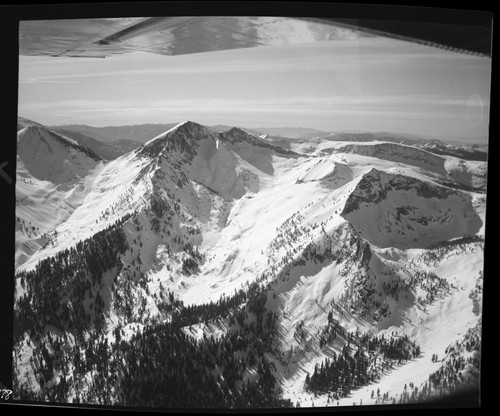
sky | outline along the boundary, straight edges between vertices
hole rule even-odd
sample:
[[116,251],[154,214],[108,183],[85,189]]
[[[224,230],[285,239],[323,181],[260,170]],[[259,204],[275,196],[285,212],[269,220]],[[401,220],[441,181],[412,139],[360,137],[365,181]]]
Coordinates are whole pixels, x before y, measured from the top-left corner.
[[46,125],[81,124],[99,126],[181,122],[188,119],[205,125],[222,124],[247,128],[270,127],[304,127],[330,131],[360,131],[406,133],[452,140],[486,143],[488,139],[491,59],[383,37],[361,37],[352,39],[279,46],[271,46],[172,56],[138,52],[104,58],[19,57],[19,115]]

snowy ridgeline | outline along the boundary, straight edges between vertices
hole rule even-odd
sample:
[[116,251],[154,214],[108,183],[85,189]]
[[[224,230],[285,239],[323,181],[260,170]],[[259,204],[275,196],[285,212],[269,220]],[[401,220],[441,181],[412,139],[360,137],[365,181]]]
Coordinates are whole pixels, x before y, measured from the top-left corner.
[[[480,358],[484,216],[485,193],[478,188],[467,190],[446,166],[466,166],[471,177],[481,178],[485,171],[445,155],[428,155],[404,145],[359,150],[364,144],[335,145],[333,151],[306,155],[286,150],[237,128],[218,134],[194,122],[185,122],[154,138],[141,147],[110,162],[102,161],[40,125],[20,132],[17,140],[26,140],[19,154],[17,196],[18,233],[14,341],[14,392],[24,400],[154,407],[243,408],[409,403],[431,400],[465,389],[478,387]],[[70,173],[73,182],[57,183]],[[55,209],[40,211],[44,204]]]

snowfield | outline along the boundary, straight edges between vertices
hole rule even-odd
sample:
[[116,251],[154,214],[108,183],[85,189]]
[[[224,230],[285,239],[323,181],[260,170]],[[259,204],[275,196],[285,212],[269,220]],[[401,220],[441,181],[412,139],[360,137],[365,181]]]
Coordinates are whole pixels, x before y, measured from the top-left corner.
[[[50,335],[60,340],[68,351],[90,341],[113,349],[130,342],[150,328],[169,322],[188,308],[228,303],[226,312],[181,327],[188,340],[201,343],[210,338],[219,340],[253,322],[247,298],[238,305],[230,303],[257,282],[267,289],[263,308],[277,318],[276,350],[262,353],[273,366],[277,392],[294,405],[319,407],[401,403],[427,389],[432,375],[457,358],[449,351],[461,351],[467,362],[459,377],[465,379],[474,373],[473,361],[468,331],[480,331],[486,195],[487,163],[466,161],[450,156],[438,156],[410,146],[393,143],[315,141],[285,150],[237,128],[218,135],[189,120],[156,137],[139,148],[110,162],[102,161],[81,146],[40,126],[29,126],[19,131],[16,194],[16,296],[18,308],[27,299],[34,299],[27,276],[38,273],[45,261],[54,266],[63,254],[102,242],[101,250],[116,250],[104,256],[112,266],[79,274],[84,288],[79,292],[70,284],[61,301],[71,312],[83,305],[83,316],[101,325],[102,336],[85,329],[80,338],[53,325],[46,325],[40,334],[21,332],[13,352],[16,384],[41,396],[61,382],[62,370],[54,370],[42,384],[31,358]],[[420,352],[408,359],[390,359],[370,354],[370,368],[377,376],[368,384],[358,386],[345,395],[308,389],[304,381],[329,358],[341,353],[353,336],[407,338]],[[90,394],[95,368],[77,376],[81,369],[75,363],[64,371],[65,382],[72,383],[65,402]],[[106,237],[113,230],[121,231],[123,248],[115,249]],[[244,382],[261,378],[255,363],[246,368]],[[332,321],[339,325],[336,337],[326,339]],[[114,386],[109,394],[111,404],[121,403]],[[227,318],[239,310],[247,318]],[[46,357],[60,350],[49,348],[42,365],[47,365]],[[249,351],[235,354],[241,360]],[[216,375],[226,374],[217,365]],[[72,270],[66,280],[76,278]],[[83,296],[78,302],[71,296]],[[440,393],[449,391],[440,385]]]

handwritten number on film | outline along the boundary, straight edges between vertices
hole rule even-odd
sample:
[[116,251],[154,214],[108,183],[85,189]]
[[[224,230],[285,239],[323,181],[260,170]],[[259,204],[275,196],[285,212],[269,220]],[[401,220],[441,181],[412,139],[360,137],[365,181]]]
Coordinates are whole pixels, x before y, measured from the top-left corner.
[[12,390],[6,389],[1,389],[0,392],[0,399],[6,401],[10,399],[12,392]]

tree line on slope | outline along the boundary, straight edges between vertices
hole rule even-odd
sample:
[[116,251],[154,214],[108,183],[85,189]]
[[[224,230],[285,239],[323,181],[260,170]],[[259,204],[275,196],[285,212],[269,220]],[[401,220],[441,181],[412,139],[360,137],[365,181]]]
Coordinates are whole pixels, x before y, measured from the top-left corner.
[[442,241],[432,246],[418,257],[417,257],[416,261],[422,261],[427,265],[435,264],[448,256],[451,252],[456,251],[456,254],[460,254],[469,252],[473,252],[477,249],[484,250],[484,237],[480,235],[468,235],[463,237],[447,241]]
[[420,355],[420,347],[414,342],[410,341],[406,335],[402,336],[373,336],[366,333],[362,334],[357,331],[349,333],[333,316],[332,310],[328,315],[328,322],[319,334],[319,346],[323,349],[328,348],[333,345],[342,345],[341,351],[338,355],[335,351],[331,352],[331,357],[326,357],[320,365],[316,365],[313,374],[307,374],[304,384],[305,390],[316,394],[329,393],[336,399],[347,396],[351,390],[374,382],[386,367],[394,363],[401,364],[403,360],[408,361]]
[[[54,256],[42,260],[31,270],[18,272],[16,276],[25,292],[16,301],[14,307],[14,327],[13,332],[14,342],[18,342],[27,332],[29,336],[43,333],[46,327],[50,325],[62,331],[66,330],[78,334],[92,326],[103,325],[102,314],[104,303],[99,294],[99,289],[103,286],[102,277],[105,272],[121,264],[119,255],[125,251],[127,247],[126,239],[120,225],[127,220],[127,215],[108,227],[85,240],[80,241],[74,246],[60,251]],[[87,307],[84,306],[87,299]],[[94,317],[92,321],[91,311]]]

